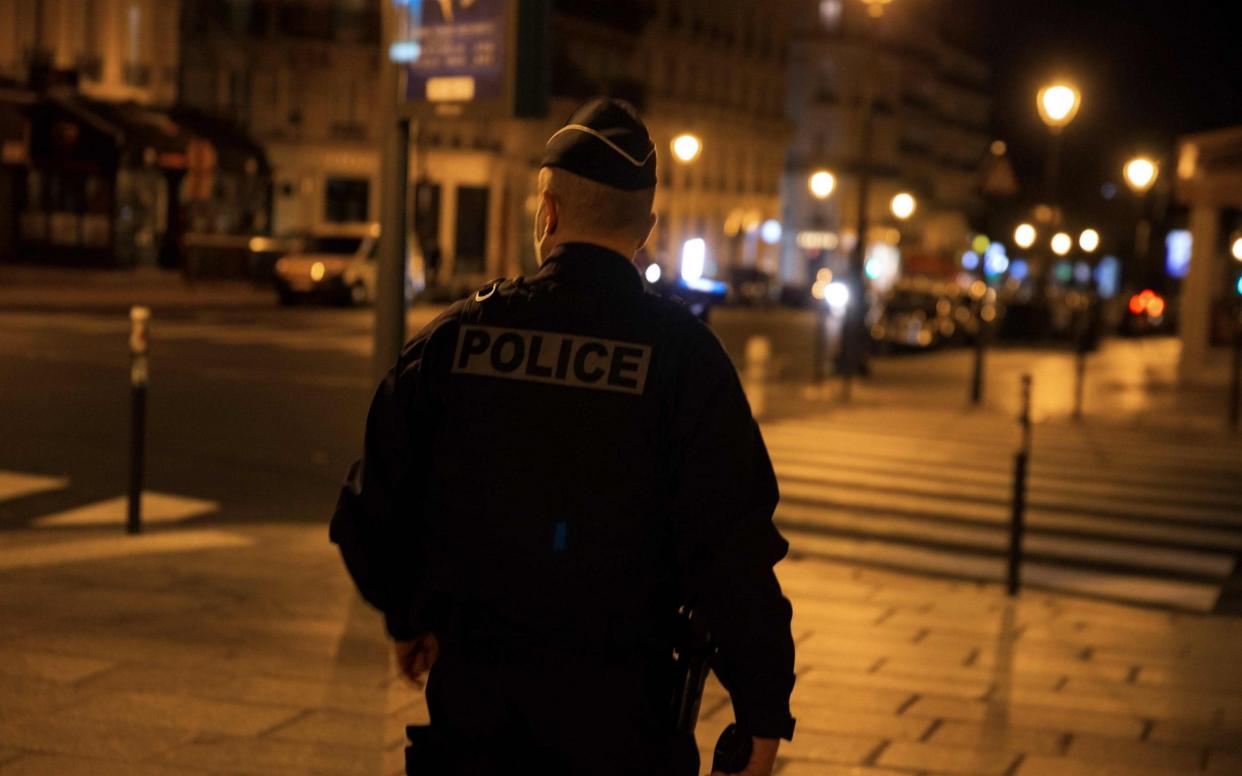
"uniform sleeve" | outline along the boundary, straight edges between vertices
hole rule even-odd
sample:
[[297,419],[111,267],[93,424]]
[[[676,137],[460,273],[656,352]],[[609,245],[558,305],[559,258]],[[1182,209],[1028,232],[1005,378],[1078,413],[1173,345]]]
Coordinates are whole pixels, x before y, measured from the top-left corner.
[[330,538],[339,548],[348,571],[364,599],[384,613],[388,632],[395,639],[410,639],[428,630],[425,620],[428,591],[422,585],[423,545],[421,538],[423,478],[427,469],[432,419],[428,361],[434,323],[406,346],[397,365],[383,378],[375,393],[366,420],[363,454],[349,469],[330,523]]
[[779,495],[775,476],[763,441],[733,367],[717,339],[704,328],[684,358],[672,429],[674,484],[674,528],[683,595],[708,626],[719,651],[714,669],[732,698],[736,722],[750,735],[772,738],[791,738],[793,729],[789,700],[794,683],[791,605],[783,595],[773,568],[789,548],[771,520]]

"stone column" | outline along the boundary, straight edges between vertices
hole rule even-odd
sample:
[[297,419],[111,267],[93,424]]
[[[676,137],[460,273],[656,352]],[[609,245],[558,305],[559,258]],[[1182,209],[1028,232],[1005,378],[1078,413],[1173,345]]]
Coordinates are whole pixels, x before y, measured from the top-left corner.
[[1220,217],[1217,209],[1214,205],[1196,204],[1191,209],[1189,226],[1192,237],[1192,255],[1188,273],[1183,284],[1180,303],[1180,333],[1182,348],[1179,365],[1179,376],[1183,382],[1193,381],[1208,363],[1210,351],[1210,333],[1214,278],[1218,270],[1216,251],[1219,235]]

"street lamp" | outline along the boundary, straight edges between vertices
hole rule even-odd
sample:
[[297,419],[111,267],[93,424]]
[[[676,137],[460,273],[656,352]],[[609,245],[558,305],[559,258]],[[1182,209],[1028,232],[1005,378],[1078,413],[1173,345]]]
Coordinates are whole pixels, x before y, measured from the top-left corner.
[[1037,97],[1037,105],[1041,119],[1055,134],[1071,122],[1076,115],[1081,103],[1081,93],[1074,87],[1066,83],[1053,83],[1039,90]]
[[808,177],[808,187],[811,193],[816,199],[823,200],[827,199],[835,189],[836,182],[835,177],[832,173],[826,170],[818,170]]
[[864,271],[868,218],[867,212],[871,179],[873,122],[876,63],[876,50],[880,44],[876,28],[891,0],[862,0],[867,7],[870,20],[863,44],[865,60],[862,64],[862,92],[859,104],[859,140],[857,160],[856,215],[856,238],[850,255],[848,289],[854,302],[847,307],[842,334],[842,399],[849,401],[853,376],[866,372],[865,321],[867,302]]
[[916,202],[914,197],[910,194],[906,192],[901,192],[893,197],[890,204],[890,209],[894,216],[901,220],[906,220],[913,214],[916,208]]
[[1087,253],[1092,253],[1099,247],[1100,239],[1100,235],[1096,230],[1088,228],[1081,232],[1078,242],[1080,248]]
[[1242,235],[1233,240],[1231,247],[1231,254],[1234,259],[1242,263]]
[[675,158],[682,163],[688,163],[694,161],[700,154],[702,150],[702,142],[696,135],[689,133],[683,133],[678,135],[672,140],[671,148]]
[[1129,160],[1123,168],[1123,173],[1128,185],[1134,193],[1141,195],[1147,192],[1155,183],[1159,170],[1158,163],[1148,158],[1139,156]]
[[1051,238],[1051,247],[1054,253],[1058,256],[1064,256],[1068,254],[1073,245],[1073,240],[1071,236],[1064,232],[1058,232]]
[[1134,258],[1140,270],[1144,270],[1147,263],[1150,243],[1151,223],[1147,214],[1146,194],[1154,186],[1159,174],[1159,163],[1147,156],[1137,156],[1127,161],[1123,168],[1123,175],[1129,188],[1136,195],[1138,214],[1135,227],[1134,246]]
[[1026,223],[1022,223],[1015,228],[1014,235],[1014,241],[1017,246],[1023,249],[1028,249],[1035,243],[1037,236],[1036,229],[1032,224]]

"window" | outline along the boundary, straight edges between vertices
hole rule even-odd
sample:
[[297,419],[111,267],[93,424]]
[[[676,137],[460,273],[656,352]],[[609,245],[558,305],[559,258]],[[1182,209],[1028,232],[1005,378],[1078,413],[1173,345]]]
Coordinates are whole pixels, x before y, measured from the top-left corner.
[[369,205],[369,180],[360,178],[327,178],[325,190],[325,220],[332,223],[363,222],[368,221]]

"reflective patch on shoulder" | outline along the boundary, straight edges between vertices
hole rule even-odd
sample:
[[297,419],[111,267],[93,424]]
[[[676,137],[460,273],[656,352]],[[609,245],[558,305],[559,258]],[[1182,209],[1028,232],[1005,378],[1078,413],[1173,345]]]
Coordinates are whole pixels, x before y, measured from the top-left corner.
[[644,391],[652,349],[647,345],[602,339],[586,336],[528,330],[466,325],[460,331],[452,368],[454,373],[552,384],[641,395]]

